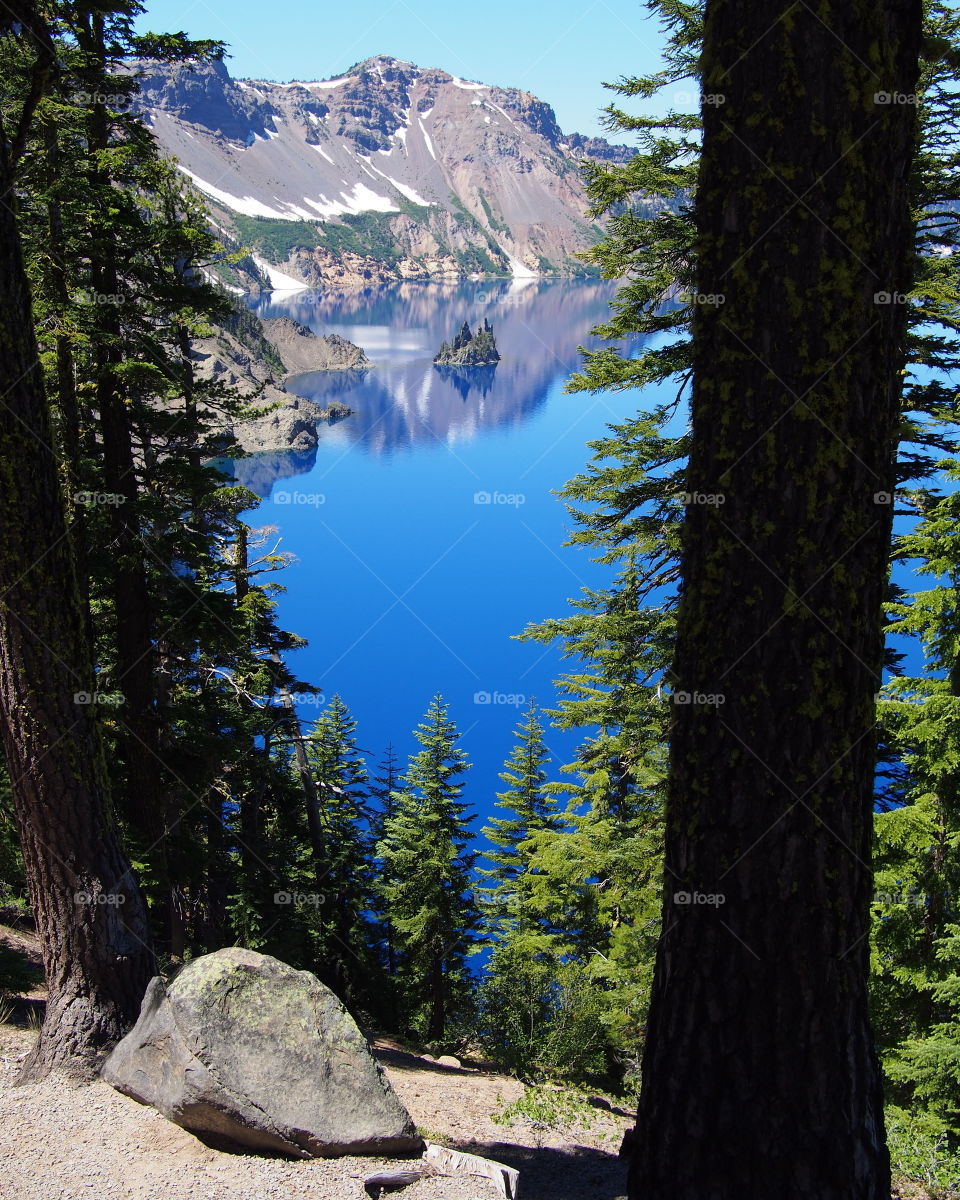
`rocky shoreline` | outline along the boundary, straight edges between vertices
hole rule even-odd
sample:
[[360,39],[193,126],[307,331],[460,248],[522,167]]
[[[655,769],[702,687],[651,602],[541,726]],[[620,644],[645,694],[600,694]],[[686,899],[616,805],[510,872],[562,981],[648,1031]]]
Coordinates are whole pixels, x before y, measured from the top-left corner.
[[283,451],[307,452],[317,446],[319,422],[350,416],[350,410],[339,403],[325,408],[287,388],[286,380],[305,372],[366,370],[373,366],[362,349],[338,335],[318,335],[287,317],[254,320],[273,353],[274,363],[268,362],[262,347],[255,347],[242,331],[233,332],[222,328],[210,337],[193,341],[193,358],[198,379],[221,383],[250,398],[252,413],[242,420],[222,420],[216,431],[237,444],[246,454]]

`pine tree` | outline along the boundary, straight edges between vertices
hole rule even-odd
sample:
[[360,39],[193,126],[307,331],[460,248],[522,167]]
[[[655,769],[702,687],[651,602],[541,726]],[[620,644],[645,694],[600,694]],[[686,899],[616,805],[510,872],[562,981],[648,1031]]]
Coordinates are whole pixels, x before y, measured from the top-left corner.
[[[887,496],[893,490],[906,336],[905,305],[875,303],[877,278],[895,295],[909,292],[913,231],[908,183],[915,145],[915,114],[875,104],[877,74],[892,93],[913,95],[921,37],[920,14],[899,6],[830,4],[792,18],[734,0],[706,6],[702,58],[703,140],[695,205],[698,241],[696,296],[725,299],[699,302],[693,320],[693,385],[687,493],[724,498],[724,504],[689,503],[682,525],[682,581],[673,674],[690,703],[674,704],[665,845],[668,876],[647,1033],[630,1195],[702,1196],[705,1179],[717,1196],[888,1197],[880,1079],[867,1017],[866,940],[869,928],[874,696],[882,665],[881,613],[892,521]],[[694,699],[723,693],[724,707]]]
[[25,150],[36,105],[48,82],[54,59],[51,28],[33,4],[25,3],[0,15],[0,45],[4,56],[21,55],[30,81],[19,106],[4,113],[0,157],[0,294],[3,329],[0,371],[5,399],[0,411],[0,497],[4,515],[0,535],[0,725],[32,905],[40,938],[49,995],[40,1039],[23,1068],[28,1076],[65,1066],[90,1072],[135,1016],[154,965],[143,899],[113,821],[99,723],[93,706],[76,700],[94,684],[89,641],[73,543],[66,523],[59,468],[43,386],[16,211],[19,160]]
[[441,695],[435,695],[415,733],[423,749],[411,755],[378,851],[385,872],[381,883],[386,913],[396,932],[398,945],[398,981],[407,1024],[432,1043],[442,1042],[467,1008],[471,987],[465,961],[478,917],[470,886],[474,855],[466,849],[470,837],[467,805],[462,801],[463,777],[469,766],[465,752],[456,745],[460,736]]
[[[391,741],[386,747],[369,787],[370,796],[376,802],[372,817],[372,839],[375,853],[382,844],[387,826],[395,811],[395,798],[399,783],[399,762]],[[384,863],[378,860],[375,865],[378,881],[374,897],[374,908],[379,926],[383,961],[390,980],[391,998],[391,1019],[395,1028],[397,1016],[393,984],[397,971],[397,950],[395,930],[383,904],[384,891],[391,879]]]
[[313,861],[314,884],[325,900],[319,910],[315,949],[316,971],[349,1006],[369,1009],[378,985],[375,932],[371,919],[373,881],[371,868],[372,844],[367,768],[356,744],[356,723],[339,694],[335,696],[318,720],[307,741],[308,759],[318,787],[323,843],[322,856]]
[[497,794],[496,806],[513,815],[492,818],[481,832],[495,848],[482,856],[494,866],[478,869],[478,875],[490,882],[478,888],[478,898],[488,936],[495,941],[509,938],[512,946],[537,950],[539,924],[532,910],[530,893],[532,868],[531,861],[537,835],[559,829],[561,824],[554,799],[545,791],[548,778],[546,767],[550,759],[536,705],[532,702],[515,731],[517,741],[499,776],[509,788]]
[[[923,652],[924,672],[918,676],[898,675],[885,685],[879,713],[889,742],[907,768],[903,803],[876,816],[877,859],[873,923],[874,969],[872,984],[873,1019],[890,1084],[891,1098],[904,1109],[927,1109],[960,1137],[960,1091],[955,1070],[960,1054],[953,1028],[957,1007],[957,897],[960,893],[960,672],[960,564],[955,545],[960,523],[960,495],[956,491],[938,500],[918,491],[913,495],[921,514],[914,529],[898,538],[898,554],[919,563],[918,572],[933,579],[933,585],[891,605],[891,633],[916,639]],[[955,464],[947,473],[955,481],[960,471]]]

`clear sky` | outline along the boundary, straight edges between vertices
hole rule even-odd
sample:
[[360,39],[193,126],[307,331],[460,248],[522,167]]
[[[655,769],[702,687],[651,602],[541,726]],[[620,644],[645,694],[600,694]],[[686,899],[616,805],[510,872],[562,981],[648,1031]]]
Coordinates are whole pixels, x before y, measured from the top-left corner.
[[137,27],[160,32],[185,31],[192,36],[222,39],[229,44],[228,68],[233,76],[281,81],[335,77],[355,62],[384,53],[426,67],[438,67],[467,79],[528,90],[553,106],[564,132],[602,133],[597,115],[614,97],[602,84],[657,68],[662,35],[641,0],[553,0],[541,6],[519,0],[487,0],[467,4],[453,0],[340,0],[332,5],[303,0],[144,0],[147,10]]

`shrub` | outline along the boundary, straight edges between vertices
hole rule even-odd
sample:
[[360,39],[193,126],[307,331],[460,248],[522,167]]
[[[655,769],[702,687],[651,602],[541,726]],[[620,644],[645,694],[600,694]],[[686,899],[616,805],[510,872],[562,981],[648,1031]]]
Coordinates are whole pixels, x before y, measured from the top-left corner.
[[946,1124],[933,1114],[921,1110],[912,1112],[896,1107],[886,1109],[887,1138],[893,1176],[898,1183],[920,1183],[927,1187],[931,1195],[946,1200],[960,1196],[960,1159],[949,1147],[949,1134]]

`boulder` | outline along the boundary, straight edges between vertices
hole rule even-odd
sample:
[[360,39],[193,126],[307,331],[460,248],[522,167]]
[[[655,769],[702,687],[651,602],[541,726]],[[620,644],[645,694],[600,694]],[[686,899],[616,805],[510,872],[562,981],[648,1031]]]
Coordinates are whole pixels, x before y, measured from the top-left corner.
[[228,948],[194,960],[182,968],[168,987],[158,976],[149,985],[136,1026],[116,1047],[103,1066],[103,1078],[121,1092],[160,1111],[166,1118],[212,1142],[283,1153],[302,1158],[365,1154],[389,1156],[419,1152],[424,1147],[410,1117],[394,1093],[357,1026],[335,995],[311,974],[250,950]]

